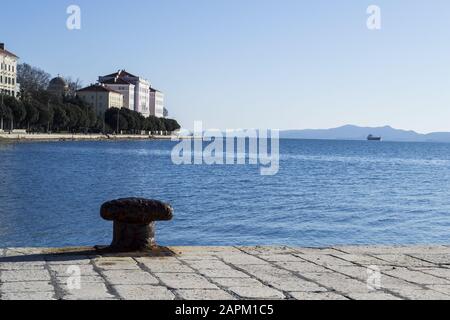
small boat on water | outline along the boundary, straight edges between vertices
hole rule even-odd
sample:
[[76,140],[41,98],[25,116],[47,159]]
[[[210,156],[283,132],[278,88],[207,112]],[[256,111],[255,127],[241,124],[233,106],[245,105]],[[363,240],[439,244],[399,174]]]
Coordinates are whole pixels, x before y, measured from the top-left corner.
[[368,141],[381,141],[382,139],[382,138],[377,136],[373,136],[371,133],[367,138]]

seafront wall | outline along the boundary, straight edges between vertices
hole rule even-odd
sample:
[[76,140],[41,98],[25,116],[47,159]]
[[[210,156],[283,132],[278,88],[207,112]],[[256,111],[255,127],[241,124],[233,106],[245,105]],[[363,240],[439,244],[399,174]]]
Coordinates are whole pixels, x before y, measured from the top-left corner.
[[78,141],[83,141],[106,140],[152,140],[156,139],[161,140],[171,140],[173,136],[151,135],[130,135],[126,134],[122,135],[114,135],[92,134],[35,134],[13,133],[0,133],[0,140],[11,141]]

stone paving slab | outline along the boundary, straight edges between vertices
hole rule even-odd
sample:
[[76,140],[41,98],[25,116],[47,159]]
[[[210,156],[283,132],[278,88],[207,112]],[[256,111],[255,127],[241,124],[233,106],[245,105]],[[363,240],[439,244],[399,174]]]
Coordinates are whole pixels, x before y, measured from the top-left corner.
[[54,296],[54,293],[50,292],[27,292],[25,293],[5,293],[1,295],[1,300],[22,300],[26,301],[39,300],[39,301],[44,300],[56,300]]
[[130,300],[172,300],[176,297],[170,290],[163,286],[141,285],[119,285],[113,287],[121,299]]
[[319,293],[301,292],[290,292],[290,294],[294,299],[299,300],[308,300],[312,301],[329,300],[350,300],[350,299],[334,292],[323,292]]
[[26,281],[22,282],[10,282],[2,283],[0,287],[0,292],[5,293],[29,293],[34,292],[32,293],[41,292],[53,292],[53,287],[51,283],[47,281]]
[[62,286],[64,293],[62,297],[63,299],[76,300],[104,300],[113,299],[116,297],[108,289],[105,283],[97,283],[82,283],[79,288],[72,288],[68,286],[64,285]]
[[147,272],[143,271],[135,271],[133,270],[125,273],[120,270],[112,270],[108,271],[101,272],[107,282],[112,285],[135,285],[144,284],[155,285],[159,283],[158,279],[153,276]]
[[45,262],[7,262],[5,263],[0,263],[0,271],[17,270],[34,270],[39,269],[43,270],[45,266]]
[[172,255],[147,253],[101,255],[93,248],[10,248],[0,249],[0,300],[217,300],[273,299],[306,300],[419,300],[436,299],[450,300],[450,246],[401,246],[310,248],[302,248],[282,246],[267,247],[170,247]]
[[283,293],[275,289],[273,289],[267,286],[262,286],[258,287],[231,287],[228,289],[236,295],[243,299],[284,299],[287,297]]
[[50,281],[51,277],[49,272],[45,269],[31,270],[25,269],[27,270],[22,270],[14,270],[2,271],[0,274],[0,281],[3,285],[3,283],[12,282],[35,281]]
[[[105,283],[105,279],[99,275],[82,275],[79,280],[81,284],[100,283]],[[68,276],[60,277],[59,276],[55,278],[56,283],[61,287],[65,286],[69,283],[73,282],[73,278]]]
[[176,293],[181,299],[188,300],[233,300],[237,299],[235,298],[224,290],[203,290],[196,289],[192,290],[177,290]]

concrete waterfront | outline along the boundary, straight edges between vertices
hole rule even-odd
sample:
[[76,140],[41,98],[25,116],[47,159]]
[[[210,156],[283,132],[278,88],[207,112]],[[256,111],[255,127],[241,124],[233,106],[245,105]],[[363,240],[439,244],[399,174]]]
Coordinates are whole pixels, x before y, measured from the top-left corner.
[[[450,246],[415,246],[403,247],[388,246],[384,247],[336,247],[321,249],[286,247],[171,247],[152,255],[124,254],[99,255],[94,248],[43,249],[33,248],[16,248],[0,249],[0,299],[5,300],[142,300],[165,300],[169,299],[188,300],[294,299],[301,300],[382,300],[450,299]],[[78,278],[80,285],[74,289],[73,284]]]
[[47,141],[81,141],[116,140],[170,140],[175,136],[169,135],[133,135],[129,134],[117,135],[89,134],[56,134],[58,133],[52,134],[38,133],[34,134],[18,133],[11,133],[0,132],[0,142],[3,141]]

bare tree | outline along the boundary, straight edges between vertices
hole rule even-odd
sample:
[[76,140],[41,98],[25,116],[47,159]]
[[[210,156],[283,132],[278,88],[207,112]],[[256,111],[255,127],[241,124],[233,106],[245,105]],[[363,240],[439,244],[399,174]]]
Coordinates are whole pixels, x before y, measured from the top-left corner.
[[26,94],[24,95],[32,94],[38,91],[47,89],[50,79],[50,74],[49,74],[41,69],[37,68],[25,63],[17,65],[17,80],[19,84],[20,82],[22,92]]
[[70,77],[65,77],[65,80],[68,86],[68,88],[67,95],[71,96],[75,96],[77,91],[82,88],[82,81],[78,78],[74,80]]

